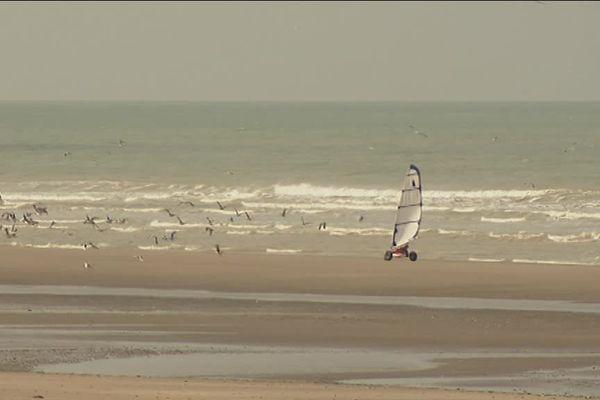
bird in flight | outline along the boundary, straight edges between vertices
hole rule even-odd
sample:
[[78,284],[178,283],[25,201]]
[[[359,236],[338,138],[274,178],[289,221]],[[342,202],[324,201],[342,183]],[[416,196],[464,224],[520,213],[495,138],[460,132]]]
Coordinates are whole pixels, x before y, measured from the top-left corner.
[[412,124],[407,125],[412,129],[414,134],[420,135],[426,138],[430,137],[426,134],[422,132],[418,129]]

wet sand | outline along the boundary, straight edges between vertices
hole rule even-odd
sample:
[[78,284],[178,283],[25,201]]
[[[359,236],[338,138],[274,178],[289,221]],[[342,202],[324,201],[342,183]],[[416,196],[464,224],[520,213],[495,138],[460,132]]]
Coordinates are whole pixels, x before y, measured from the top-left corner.
[[[181,398],[209,393],[211,398],[237,398],[247,390],[265,398],[332,398],[331,394],[370,398],[500,398],[497,392],[589,395],[600,396],[600,375],[595,370],[600,364],[600,269],[595,267],[498,263],[464,263],[420,260],[417,264],[404,261],[385,262],[378,257],[364,258],[282,255],[203,254],[179,251],[21,249],[3,246],[0,264],[0,372],[0,399],[32,398],[32,386],[24,383],[29,380],[62,398],[103,398],[109,390],[114,397]],[[35,371],[133,376],[124,378],[41,375]],[[64,388],[67,381],[80,386],[83,392]],[[404,386],[434,386],[442,389],[408,389]],[[454,388],[484,391],[474,396]],[[189,379],[158,377],[195,375]],[[92,264],[91,270],[82,268],[84,260]],[[156,376],[143,379],[143,388],[137,375]],[[398,385],[373,388],[373,384]],[[145,262],[134,259],[141,254]],[[333,385],[342,381],[349,385]]]

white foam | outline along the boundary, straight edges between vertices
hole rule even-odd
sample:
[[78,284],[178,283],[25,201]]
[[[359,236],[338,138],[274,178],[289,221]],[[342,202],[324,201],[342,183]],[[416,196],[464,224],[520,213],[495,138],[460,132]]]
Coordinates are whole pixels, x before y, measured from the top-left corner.
[[502,262],[506,260],[504,259],[484,258],[482,258],[470,257],[469,259],[468,257],[468,261],[473,262],[491,262],[489,263]]
[[184,247],[184,250],[187,251],[198,251],[202,249],[201,247],[197,246],[188,246]]
[[582,219],[600,219],[600,213],[586,213],[566,211],[533,211],[534,213],[547,215],[554,219],[560,220],[561,219],[573,220]]
[[162,192],[151,192],[145,193],[131,194],[123,200],[126,202],[133,202],[143,200],[160,200],[176,198],[184,195],[188,193],[184,191],[177,191],[171,192],[166,193]]
[[228,228],[237,229],[263,229],[269,227],[269,225],[258,225],[240,224],[232,225],[234,224],[230,225],[228,225]]
[[447,199],[454,200],[458,198],[479,199],[520,199],[545,195],[559,192],[559,190],[549,189],[545,190],[476,190],[472,191],[456,190],[432,190],[424,192],[424,197],[435,199]]
[[501,223],[510,223],[526,221],[524,217],[504,218],[480,217],[482,222]]
[[312,202],[277,203],[267,202],[249,202],[243,201],[242,204],[244,207],[256,209],[276,209],[280,210],[286,208],[293,208],[298,213],[315,213],[324,212],[330,210],[346,209],[353,210],[387,210],[394,209],[394,204],[392,203],[385,205],[373,205],[371,202],[367,203],[362,201],[356,202],[348,202],[336,201],[327,203],[318,201]]
[[548,234],[547,236],[549,240],[559,243],[580,243],[591,242],[600,240],[600,233],[594,232],[583,232],[579,234],[563,235],[552,235]]
[[328,232],[332,235],[337,236],[353,235],[368,236],[390,236],[392,233],[390,229],[374,228],[328,228]]
[[225,202],[230,202],[247,199],[256,198],[261,196],[271,190],[268,188],[262,190],[264,191],[248,189],[241,188],[221,188],[211,187],[202,192],[187,193],[190,195],[194,195],[197,201],[204,203],[216,203],[216,201]]
[[168,250],[172,248],[169,246],[138,246],[138,249],[145,250],[158,250],[156,251],[164,250]]
[[267,248],[266,251],[267,254],[294,254],[302,252],[302,250],[300,249],[277,249]]
[[110,230],[127,233],[134,232],[141,230],[143,228],[135,227],[111,227]]
[[203,227],[210,226],[206,223],[187,223],[187,222],[183,225],[182,225],[177,222],[162,222],[157,220],[153,220],[152,222],[151,220],[150,226],[154,227],[171,228],[192,228]]
[[476,209],[474,208],[453,208],[452,211],[458,213],[472,213],[476,211]]
[[24,207],[30,207],[32,203],[28,202],[17,202],[5,201],[4,204],[0,209],[16,209]]
[[41,248],[46,249],[50,248],[63,249],[77,249],[81,250],[83,249],[82,245],[62,244],[52,243],[48,243],[46,244],[41,245],[35,244],[25,244],[24,247]]
[[548,260],[544,260],[524,259],[513,259],[512,262],[515,263],[539,264],[565,265],[594,265],[596,264],[578,262],[576,261],[568,261]]
[[12,200],[36,202],[98,202],[107,201],[107,196],[111,193],[95,192],[72,192],[67,194],[43,192],[30,192],[26,193],[22,192],[15,192],[11,193],[5,193],[4,196]]
[[74,206],[69,209],[73,211],[80,210],[89,211],[100,210],[104,210],[107,208],[100,206]]
[[474,235],[474,232],[463,230],[449,230],[443,229],[439,228],[441,229],[437,229],[437,233],[443,235],[465,236],[469,236]]
[[522,231],[515,233],[499,233],[489,232],[488,235],[489,237],[499,239],[506,239],[513,240],[511,239],[522,240],[537,239],[541,238],[546,234],[542,233],[529,233]]
[[126,212],[145,213],[152,213],[159,212],[163,211],[163,208],[123,208],[122,210]]
[[[218,209],[201,208],[203,209],[199,209],[204,212],[217,214],[230,215],[237,215],[235,211],[233,210],[223,210],[216,208]],[[238,210],[238,212],[244,212],[239,210]]]

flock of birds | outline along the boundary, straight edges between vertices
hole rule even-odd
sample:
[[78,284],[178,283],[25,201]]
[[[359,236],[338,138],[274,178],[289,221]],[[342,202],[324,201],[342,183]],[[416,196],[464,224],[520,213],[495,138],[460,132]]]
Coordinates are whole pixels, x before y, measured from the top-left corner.
[[[19,219],[15,211],[6,211],[0,215],[0,221],[8,222],[9,225],[4,226],[0,223],[0,230],[3,230],[8,239],[17,238],[18,224],[22,223],[31,226],[39,226],[40,222],[36,218],[44,215],[48,215],[48,208],[39,204],[32,204],[33,211],[23,213]],[[126,218],[112,218],[109,214],[104,219],[86,214],[85,218],[82,220],[82,224],[91,226],[99,232],[103,232],[107,229],[99,224],[125,224],[129,220]],[[154,246],[159,246],[161,241],[175,241],[178,231],[174,230],[165,234],[160,238],[154,234],[151,238]],[[208,224],[205,228],[205,232],[212,237],[218,224],[215,220],[207,216],[206,219]],[[186,223],[180,216],[173,212],[168,208],[164,208],[161,212],[166,212],[169,217],[174,218],[178,221],[179,225],[186,225]],[[254,219],[248,211],[239,211],[237,208],[233,208],[236,217],[245,218],[248,222]],[[99,246],[89,240],[81,244],[82,250],[95,249],[99,249]],[[327,221],[321,221],[318,226],[318,231],[323,231],[327,230]],[[224,251],[218,243],[214,245],[214,250],[218,255],[222,255]],[[181,201],[179,205],[194,207],[196,206],[192,201]],[[290,214],[290,209],[284,207],[280,215],[284,218]],[[220,211],[226,210],[227,207],[219,201],[215,201]],[[313,223],[306,221],[302,215],[300,219],[303,227]],[[53,219],[46,228],[51,229],[57,224]],[[143,262],[144,258],[140,255],[134,256],[138,261]],[[83,266],[86,269],[91,268],[91,264],[86,261]],[[364,216],[360,215],[357,221],[361,222],[364,220]],[[230,216],[228,222],[235,222],[234,217]],[[0,206],[4,203],[1,193],[0,195]]]

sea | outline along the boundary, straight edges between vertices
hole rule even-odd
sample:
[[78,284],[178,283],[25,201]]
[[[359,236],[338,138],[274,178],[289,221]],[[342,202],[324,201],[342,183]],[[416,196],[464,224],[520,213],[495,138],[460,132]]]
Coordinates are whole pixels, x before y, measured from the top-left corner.
[[[362,103],[308,102],[304,103],[268,102],[228,103],[192,102],[0,102],[0,213],[15,213],[17,223],[2,218],[0,245],[83,249],[83,244],[91,242],[101,250],[120,248],[168,251],[173,249],[214,253],[217,244],[225,256],[237,253],[342,255],[381,258],[390,245],[402,178],[411,163],[420,167],[423,189],[423,215],[420,233],[410,246],[423,259],[500,262],[560,263],[600,265],[600,103],[520,103],[516,102],[442,103],[374,102]],[[47,213],[37,213],[33,206],[47,208]],[[22,222],[28,212],[30,223]],[[83,222],[89,217],[95,224]]]

